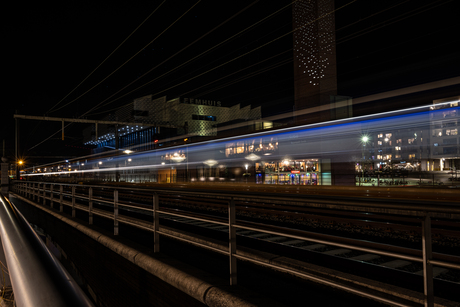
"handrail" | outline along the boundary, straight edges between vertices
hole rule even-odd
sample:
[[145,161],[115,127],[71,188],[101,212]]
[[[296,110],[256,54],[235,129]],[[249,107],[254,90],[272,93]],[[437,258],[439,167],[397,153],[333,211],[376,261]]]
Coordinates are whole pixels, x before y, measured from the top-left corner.
[[54,256],[50,253],[45,245],[32,229],[26,220],[13,204],[0,193],[0,235],[2,239],[3,248],[6,259],[15,299],[16,305],[20,307],[25,306],[43,307],[48,306],[93,306],[92,302],[85,295],[70,275],[66,271]]

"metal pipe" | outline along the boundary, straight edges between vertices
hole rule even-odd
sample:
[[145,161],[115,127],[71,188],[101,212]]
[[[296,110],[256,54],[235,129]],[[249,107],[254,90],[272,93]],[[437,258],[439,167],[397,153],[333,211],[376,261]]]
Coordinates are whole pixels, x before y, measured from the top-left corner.
[[32,229],[28,223],[15,206],[0,193],[0,234],[15,298],[16,305],[20,307],[25,306],[45,307],[46,306],[94,306],[91,302],[85,295],[73,279],[65,270],[55,257],[50,253],[45,245]]

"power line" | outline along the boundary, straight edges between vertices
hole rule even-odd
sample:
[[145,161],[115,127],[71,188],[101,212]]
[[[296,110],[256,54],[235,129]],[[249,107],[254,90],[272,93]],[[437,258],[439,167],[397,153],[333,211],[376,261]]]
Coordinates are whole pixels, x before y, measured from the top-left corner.
[[[253,27],[282,10],[291,5],[291,4],[284,7],[272,14],[266,17],[252,25],[212,47],[203,52],[189,60],[179,65],[165,73],[137,88],[107,103],[101,106],[100,105],[105,102],[109,99],[122,91],[135,82],[163,64],[204,37],[227,22],[247,9],[258,1],[257,0],[237,13],[232,16],[222,23],[215,27],[199,38],[190,44],[183,48],[172,56],[163,61],[130,83],[107,98],[97,105],[94,109],[98,109],[99,107],[103,107],[114,102],[115,101],[130,94],[135,91],[169,74],[183,66],[199,58],[215,49],[220,46],[245,32],[249,29]],[[295,2],[299,0],[295,0]]]
[[[258,50],[295,32],[335,12],[357,1],[358,0],[353,0],[348,3],[336,9],[321,16],[314,20],[310,21],[305,24],[282,35],[245,53],[234,58],[230,60],[193,77],[153,94],[155,96],[179,86],[204,75],[219,68],[235,61]],[[197,58],[213,49],[227,41],[239,35],[282,10],[296,2],[297,0],[279,10],[256,23],[250,26],[229,38],[225,40],[197,56],[175,68],[174,70]],[[103,107],[142,88],[169,73],[168,72],[156,78],[117,98],[103,105]],[[103,101],[104,103],[107,99]]]
[[151,41],[137,52],[121,65],[113,71],[107,76],[95,85],[73,100],[65,105],[55,110],[56,111],[63,108],[77,100],[86,94],[99,85],[111,76],[140,53],[157,39],[168,30],[178,21],[192,9],[202,0],[199,0],[183,14],[175,21],[171,24],[158,35]]
[[[92,71],[73,89],[56,104],[45,113],[47,114],[56,111],[68,105],[76,100],[76,99],[53,111],[53,109],[57,106],[63,101],[78,88],[104,63],[127,41],[152,15],[164,4],[166,0],[165,0],[151,12],[129,35],[106,57],[100,64],[96,66],[96,68]],[[104,79],[95,86],[83,94],[84,95],[102,82],[107,78],[110,76],[110,75]],[[81,97],[82,95],[77,98],[77,99]]]
[[[435,5],[433,3],[427,4],[423,6],[410,11],[399,15],[395,17],[381,22],[375,25],[366,28],[344,37],[336,42],[336,45],[343,43],[356,38],[363,35],[388,26],[414,16],[432,9],[438,6],[440,6],[452,1],[453,0],[449,0],[442,3]],[[410,14],[413,11],[415,13]],[[440,2],[441,0],[435,1]],[[408,14],[411,15],[404,16]],[[417,12],[414,11],[420,10]]]
[[[144,49],[153,42],[170,28],[179,20],[192,9],[202,0],[199,0],[183,14],[171,24],[156,37],[150,42],[145,46],[139,50],[139,51],[126,61],[114,71],[106,77],[101,81],[78,97],[65,105],[55,110],[56,111],[72,103],[93,89],[113,74],[137,55]],[[40,145],[51,138],[62,130],[62,129],[56,132],[47,138],[40,142],[28,149],[30,150]],[[89,113],[93,108],[78,117],[80,117],[84,116],[88,113]],[[66,128],[72,124],[70,123],[63,128]]]
[[[166,89],[159,91],[153,95],[157,95],[171,89],[195,79],[202,76],[223,66],[233,62],[260,49],[265,47],[280,39],[285,37],[331,14],[357,1],[358,0],[352,0],[346,4],[323,15],[313,20],[282,35],[247,52],[221,64],[204,72],[177,84]],[[266,17],[236,34],[211,48],[211,50],[222,44],[253,27],[268,18],[272,16],[276,13],[289,6],[298,0],[295,0],[290,4],[286,6],[274,13]],[[106,105],[112,103],[117,100],[153,82],[158,78],[154,79],[137,88],[106,104]],[[175,68],[174,71],[178,68],[208,52],[209,52],[209,48],[208,50]],[[80,116],[81,117],[86,115],[93,110],[98,108],[106,99]],[[29,150],[36,147],[52,137],[57,134],[61,130],[59,130],[46,139],[32,147]],[[123,106],[130,104],[129,103]]]

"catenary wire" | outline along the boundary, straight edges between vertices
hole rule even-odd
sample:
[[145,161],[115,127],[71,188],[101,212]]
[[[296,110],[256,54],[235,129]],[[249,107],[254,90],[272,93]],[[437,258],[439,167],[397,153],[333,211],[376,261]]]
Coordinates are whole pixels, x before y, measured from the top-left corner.
[[[365,29],[358,31],[358,34],[354,33],[344,37],[336,42],[336,45],[343,43],[374,31],[385,27],[390,25],[401,21],[437,7],[443,5],[452,1],[453,0],[449,0],[442,3],[436,4],[438,5],[433,5],[433,3],[427,4],[419,8],[417,8],[409,12],[403,13],[398,16],[369,27]],[[441,2],[439,0],[435,2]],[[411,14],[411,12],[415,12]]]
[[[154,42],[157,38],[167,31],[170,28],[187,13],[197,5],[201,0],[199,0],[175,21],[171,24],[156,37],[150,42],[145,46],[119,67],[105,78],[90,89],[82,94],[78,97],[65,105],[55,110],[56,111],[66,106],[71,103],[72,103],[78,99],[97,86],[114,73],[133,58],[149,45]],[[27,150],[30,150],[40,145],[50,139],[62,130],[63,129],[60,129],[42,141],[31,147]],[[90,112],[91,111],[87,111],[87,112],[79,116],[79,118],[80,118]],[[66,125],[63,127],[66,128],[73,124],[71,123],[70,123]]]
[[[315,22],[331,14],[348,6],[357,1],[358,0],[353,0],[340,7],[322,15],[314,20],[308,22],[303,25],[296,28],[272,40],[257,47],[252,50],[245,53],[217,66],[202,73],[177,84],[161,91],[158,92],[154,95],[157,95],[180,85],[202,76],[223,66],[233,62],[238,59],[243,57],[271,44],[272,43],[279,40],[284,37],[309,25],[310,24]],[[50,136],[44,140],[30,148],[29,150],[38,146],[46,141],[61,131],[61,129]],[[154,81],[149,81],[143,85],[120,97],[116,99],[116,100],[127,95],[128,94],[138,90],[143,87],[149,84]],[[98,107],[103,101],[85,113],[80,116],[81,117],[86,115],[90,112]],[[71,124],[70,122],[65,128]]]
[[[167,1],[165,0],[153,10],[131,33],[112,51],[100,64],[96,66],[96,68],[87,75],[82,81],[65,96],[56,104],[46,112],[46,114],[52,112],[59,110],[60,108],[56,110],[52,111],[56,107],[70,95],[78,88],[101,66],[127,41],[152,15]],[[101,81],[101,82],[105,80],[105,79]],[[68,104],[64,105],[67,106]]]
[[[154,96],[158,95],[164,92],[172,89],[204,75],[221,67],[231,63],[262,48],[267,46],[274,42],[279,40],[305,27],[310,24],[315,22],[353,3],[358,0],[353,0],[348,3],[336,9],[321,16],[314,20],[310,21],[305,24],[290,31],[284,34],[279,36],[276,38],[253,49],[226,62],[216,66],[204,72],[193,77],[162,90],[152,95]],[[115,101],[142,88],[151,83],[157,80],[158,78],[152,80],[121,96],[111,101],[104,105],[106,105]],[[96,107],[92,108],[96,110]]]
[[82,94],[66,104],[53,111],[55,111],[59,110],[74,102],[82,97],[102,83],[115,73],[125,65],[129,62],[146,48],[150,45],[168,30],[176,23],[185,15],[197,5],[201,0],[199,0],[183,14],[165,29],[151,41],[148,44],[143,47],[127,60],[108,75],[96,84]]
[[[203,52],[198,55],[163,74],[148,82],[141,86],[141,88],[169,74],[183,66],[201,57],[238,36],[266,20],[272,17],[276,14],[288,7],[298,0],[296,0],[289,4],[285,6],[273,13],[250,26],[235,34],[212,47]],[[178,52],[148,71],[138,78],[104,100],[91,110],[96,110],[101,107],[104,107],[123,97],[124,97],[139,89],[139,87],[113,100],[102,105],[101,104],[105,102],[125,89],[136,81],[143,77],[176,55],[181,52],[185,49],[185,47]],[[234,16],[230,17],[227,21],[248,8],[248,6]],[[190,46],[203,37],[203,36],[197,40],[193,42],[189,45],[186,48]],[[223,24],[223,23],[212,30],[212,31]]]

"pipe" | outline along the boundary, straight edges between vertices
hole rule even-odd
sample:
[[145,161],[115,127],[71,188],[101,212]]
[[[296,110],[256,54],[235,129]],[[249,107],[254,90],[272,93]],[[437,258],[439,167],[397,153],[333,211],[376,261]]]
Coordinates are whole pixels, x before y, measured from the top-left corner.
[[55,306],[93,306],[92,302],[89,300],[73,279],[62,266],[33,230],[25,219],[12,203],[0,193],[0,234],[12,285],[16,304],[17,307],[32,306],[36,307]]

